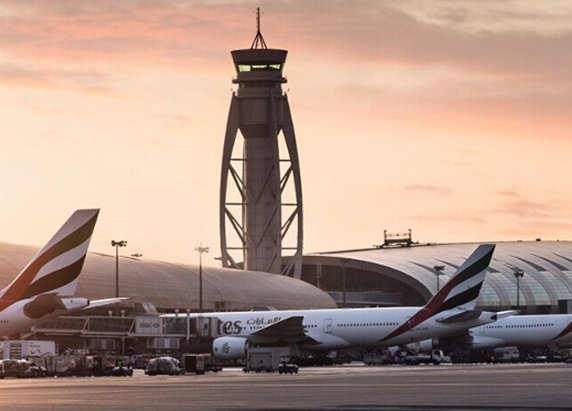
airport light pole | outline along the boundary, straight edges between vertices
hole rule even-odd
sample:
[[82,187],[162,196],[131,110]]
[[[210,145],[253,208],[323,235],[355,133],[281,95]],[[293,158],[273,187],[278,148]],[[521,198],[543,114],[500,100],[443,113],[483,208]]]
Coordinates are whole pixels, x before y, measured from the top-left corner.
[[346,297],[347,286],[346,279],[346,266],[348,262],[348,259],[344,258],[342,260],[342,279],[343,283],[342,296],[342,304],[343,308],[346,308],[346,302],[347,304]]
[[[119,241],[111,240],[111,244],[116,250],[116,259],[115,292],[115,297],[119,299],[119,247],[124,247],[127,245],[127,241],[123,240]],[[116,311],[118,312],[119,305],[117,304]]]
[[517,302],[516,304],[518,309],[520,305],[520,277],[521,279],[524,275],[524,272],[521,270],[515,270],[514,273],[515,278],[516,276],[517,288]]
[[440,283],[439,278],[441,274],[441,273],[445,268],[445,266],[443,265],[435,265],[433,268],[435,271],[437,278],[437,293],[440,289]]
[[205,247],[201,245],[197,247],[195,247],[195,249],[199,254],[199,313],[201,313],[202,315],[203,309],[203,291],[202,270],[202,254],[204,253],[208,253],[209,251],[209,247]]

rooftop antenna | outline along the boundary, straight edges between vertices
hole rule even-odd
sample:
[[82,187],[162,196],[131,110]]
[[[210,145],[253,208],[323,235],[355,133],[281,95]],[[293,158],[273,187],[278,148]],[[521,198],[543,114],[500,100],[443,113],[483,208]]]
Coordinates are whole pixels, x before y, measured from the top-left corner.
[[250,48],[253,49],[266,49],[268,48],[262,35],[260,29],[260,8],[258,7],[257,6],[256,13],[257,33],[254,39]]

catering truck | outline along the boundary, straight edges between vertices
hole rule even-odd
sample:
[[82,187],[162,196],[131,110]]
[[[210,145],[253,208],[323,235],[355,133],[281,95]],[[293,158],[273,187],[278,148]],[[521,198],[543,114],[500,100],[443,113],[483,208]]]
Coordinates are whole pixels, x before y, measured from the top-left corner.
[[42,340],[8,340],[0,342],[0,359],[23,359],[35,357],[43,357],[49,355],[56,355],[56,346],[54,341]]

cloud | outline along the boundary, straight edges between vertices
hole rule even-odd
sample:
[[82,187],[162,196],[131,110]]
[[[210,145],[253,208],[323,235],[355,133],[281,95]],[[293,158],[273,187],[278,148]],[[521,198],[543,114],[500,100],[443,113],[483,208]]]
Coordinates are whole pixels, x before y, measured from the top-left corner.
[[[282,2],[278,17],[279,38],[295,37],[298,48],[319,50],[341,59],[355,61],[357,70],[361,61],[387,65],[423,66],[429,65],[455,67],[465,72],[499,76],[508,81],[531,77],[544,82],[557,78],[561,81],[569,80],[568,67],[572,65],[572,24],[568,23],[566,30],[548,35],[535,25],[502,25],[498,23],[498,16],[503,10],[488,14],[479,13],[481,30],[467,30],[462,21],[455,25],[447,24],[427,18],[402,2],[357,1],[353,2],[325,2],[310,1],[303,4],[307,15],[299,15],[297,2]],[[457,15],[465,14],[465,21],[479,12],[465,6]],[[493,22],[506,29],[502,30],[485,29]],[[505,11],[510,11],[515,6],[506,4]],[[541,27],[551,27],[548,19]],[[546,16],[542,13],[537,13],[539,20]],[[319,15],[319,23],[311,23]],[[432,1],[430,10],[436,8]],[[284,19],[289,24],[280,24]],[[572,19],[572,13],[566,14]],[[531,7],[530,16],[534,13]]]
[[539,218],[551,218],[551,214],[547,210],[547,206],[545,204],[522,198],[516,198],[506,201],[501,201],[499,204],[500,207],[496,209],[496,213],[501,213],[522,218],[528,218],[532,217]]
[[562,193],[545,191],[542,195],[530,190],[525,191],[518,187],[511,187],[496,191],[496,207],[492,208],[491,213],[501,218],[502,224],[498,224],[495,232],[502,236],[510,236],[518,238],[538,238],[543,237],[553,239],[563,238],[563,234],[571,230],[572,226],[568,204]]
[[451,195],[451,189],[444,187],[436,186],[432,185],[416,184],[405,186],[404,190],[411,192],[418,192],[434,194],[439,195]]
[[[20,6],[20,2],[8,2],[9,13],[3,17],[0,29],[4,52],[23,58],[45,61],[68,59],[68,63],[73,64],[83,61],[99,61],[107,59],[122,63],[144,61],[150,65],[193,65],[199,68],[209,63],[213,58],[228,59],[227,48],[235,31],[232,15],[237,5],[208,4],[201,2],[164,1],[125,1],[119,2],[104,0],[95,2],[86,0],[60,1],[50,2],[26,2]],[[227,46],[221,48],[223,41]]]
[[438,213],[433,215],[420,215],[409,217],[410,219],[418,221],[427,222],[450,223],[461,223],[482,224],[487,220],[476,215],[470,215],[458,214],[454,215],[446,214],[439,215]]
[[[519,188],[507,188],[496,191],[497,199],[497,206],[494,210],[495,213],[509,215],[521,219],[539,219],[548,220],[561,218],[567,211],[567,207],[562,207],[559,201],[544,197],[542,202],[532,198],[540,198],[528,191],[524,195]],[[549,224],[547,220],[545,224]]]
[[66,88],[90,94],[102,94],[106,95],[113,94],[114,90],[108,84],[108,76],[102,72],[86,70],[64,70],[40,68],[21,65],[7,64],[2,64],[0,67],[0,82],[3,86],[24,87],[55,88]]
[[[357,64],[368,61],[379,64],[422,65],[430,64],[460,67],[464,70],[498,74],[511,77],[534,76],[551,73],[551,77],[566,78],[572,62],[572,24],[568,24],[569,30],[547,36],[534,26],[522,24],[509,31],[468,31],[463,29],[465,23],[476,15],[483,26],[495,22],[505,13],[514,13],[512,4],[488,14],[467,6],[454,8],[433,6],[457,21],[454,25],[443,23],[399,2],[381,2],[369,0],[323,2],[324,1],[266,1],[261,4],[263,11],[262,30],[270,47],[295,46],[297,53],[314,53],[317,57],[325,53],[337,59],[351,59]],[[4,16],[0,31],[7,50],[13,53],[37,53],[38,58],[69,56],[82,59],[106,57],[121,60],[134,60],[154,56],[149,64],[174,63],[185,64],[207,62],[199,57],[204,54],[211,57],[228,58],[223,51],[233,44],[248,46],[254,34],[254,2],[156,1],[63,0],[46,2],[39,1],[23,2],[12,0],[5,6],[12,11]],[[525,21],[535,22],[534,17],[547,18],[542,12],[534,14],[532,10],[520,12],[528,17]]]
[[496,230],[495,233],[502,236],[509,236],[520,239],[531,239],[540,238],[548,240],[560,239],[565,240],[572,240],[569,234],[572,230],[572,224],[566,221],[560,221],[550,222],[539,220],[531,220],[533,221],[528,221],[526,225],[510,227]]

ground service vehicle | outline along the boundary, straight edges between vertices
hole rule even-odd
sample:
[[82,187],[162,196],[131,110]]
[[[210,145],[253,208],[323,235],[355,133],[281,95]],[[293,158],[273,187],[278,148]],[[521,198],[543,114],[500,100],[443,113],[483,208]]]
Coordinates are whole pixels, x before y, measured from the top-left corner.
[[204,374],[206,370],[207,355],[209,358],[211,354],[183,354],[183,364],[185,372],[189,372],[199,374]]
[[185,373],[184,368],[181,368],[178,360],[172,357],[158,357],[150,360],[145,371],[145,374],[150,376],[161,375],[180,375]]
[[387,354],[373,352],[371,353],[365,353],[363,356],[363,361],[365,365],[382,365],[387,364],[390,362],[389,358]]
[[42,357],[48,355],[55,355],[56,351],[55,342],[46,340],[8,340],[0,342],[0,358],[9,359],[18,359],[32,357]]
[[493,352],[493,362],[498,363],[516,363],[520,361],[520,353],[518,347],[514,346],[515,347],[503,347],[495,348]]
[[10,377],[23,378],[28,378],[40,376],[32,372],[32,363],[26,360],[4,359],[0,361],[0,378]]
[[120,359],[118,359],[115,365],[111,370],[110,376],[133,376],[133,369],[130,365],[129,363],[122,362],[124,361]]
[[403,363],[407,365],[429,364],[438,365],[442,363],[445,357],[442,350],[432,350],[431,353],[425,354],[426,353],[421,353],[410,355],[404,356]]
[[297,374],[298,372],[298,366],[294,363],[291,361],[283,361],[279,364],[278,369],[279,374],[284,374],[288,373],[293,374],[293,373]]

